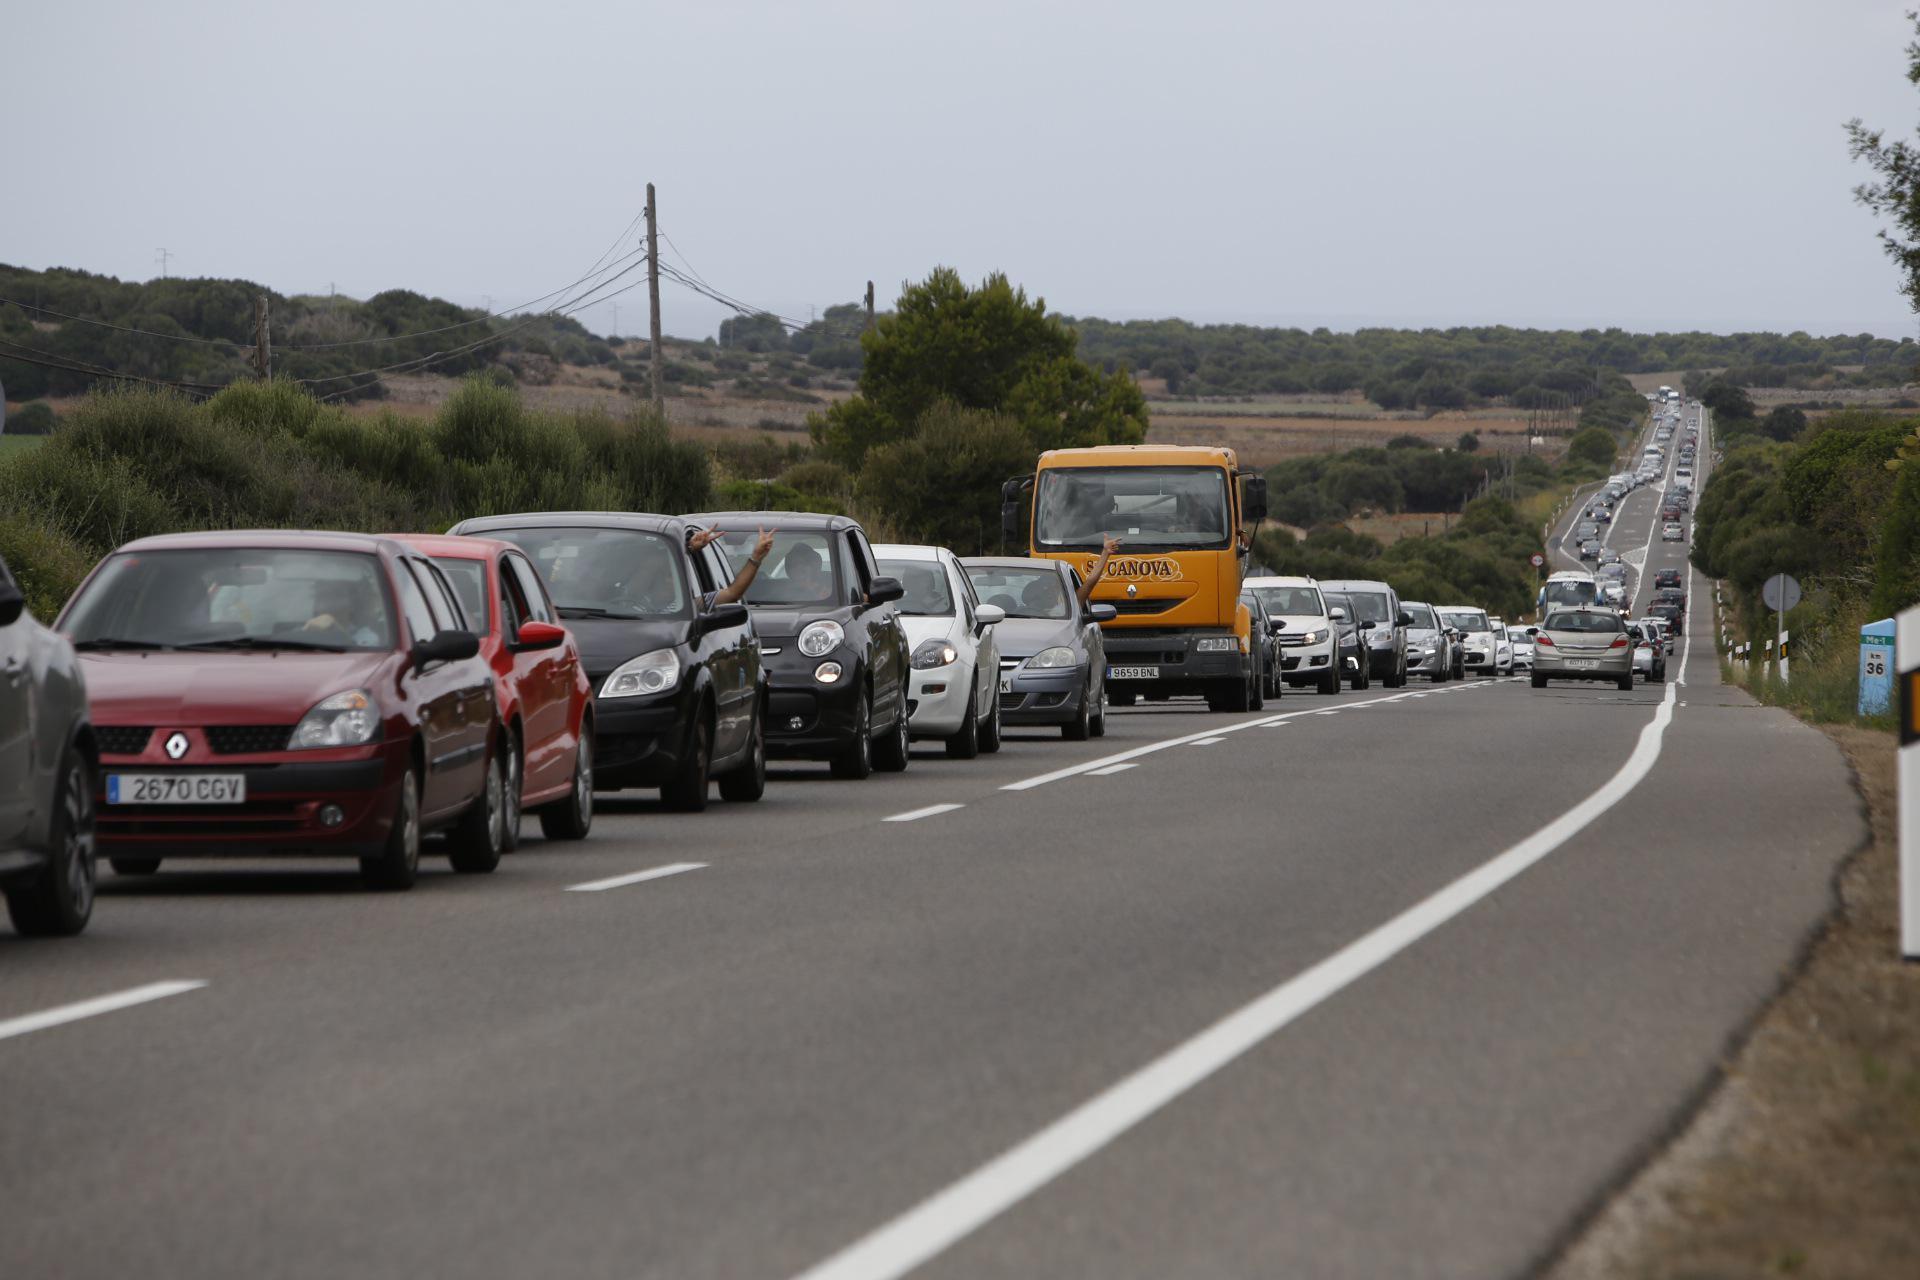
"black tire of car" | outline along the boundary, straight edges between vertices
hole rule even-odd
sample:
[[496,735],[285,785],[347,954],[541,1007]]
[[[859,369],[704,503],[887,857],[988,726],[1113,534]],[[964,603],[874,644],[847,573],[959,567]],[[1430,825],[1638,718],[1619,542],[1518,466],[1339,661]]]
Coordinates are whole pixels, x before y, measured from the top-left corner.
[[901,772],[907,769],[910,761],[910,737],[909,714],[903,695],[893,727],[888,734],[874,746],[872,757],[874,769],[881,772]]
[[1547,687],[1547,676],[1536,672],[1531,675],[1531,687],[1535,689],[1542,689]]
[[742,803],[758,802],[765,794],[767,776],[767,759],[765,746],[764,709],[764,705],[756,707],[750,731],[751,737],[747,759],[743,763],[719,778],[718,785],[721,798],[729,802]]
[[1620,677],[1617,682],[1617,688],[1623,691],[1630,692],[1634,689],[1633,676],[1630,670],[1628,673]]
[[410,764],[403,778],[387,843],[380,855],[360,859],[361,877],[366,886],[373,889],[391,891],[411,889],[416,882],[420,847],[419,786],[417,774]]
[[1109,701],[1112,706],[1125,707],[1131,707],[1135,705],[1137,695],[1131,691],[1115,691],[1108,695]]
[[448,835],[448,857],[453,870],[462,874],[483,874],[493,872],[498,866],[505,847],[505,828],[506,754],[504,750],[489,751],[485,765],[486,777],[481,792]]
[[85,929],[91,914],[97,870],[95,836],[93,771],[85,756],[70,746],[62,759],[49,836],[50,857],[38,875],[6,891],[8,913],[16,930],[23,935],[40,937],[76,935]]
[[1352,690],[1363,691],[1370,687],[1371,679],[1368,661],[1362,650],[1362,656],[1357,662],[1356,672],[1348,680],[1349,686]]
[[993,695],[988,719],[980,730],[979,740],[981,752],[985,754],[997,753],[1002,743],[1000,702],[996,684],[996,691]]
[[696,715],[680,765],[674,777],[661,786],[661,796],[666,808],[678,812],[703,812],[708,805],[711,776],[712,736],[711,720],[704,707]]
[[1207,693],[1207,703],[1212,712],[1244,712],[1250,709],[1251,699],[1251,682],[1244,677],[1215,682]]
[[129,876],[151,875],[157,872],[163,861],[159,858],[135,858],[111,857],[108,862],[116,875]]
[[1266,682],[1263,675],[1258,675],[1250,684],[1248,703],[1250,710],[1258,711],[1264,709],[1266,692]]
[[1063,739],[1070,741],[1084,741],[1090,736],[1091,718],[1087,699],[1083,693],[1075,718],[1060,726]]
[[1105,738],[1107,730],[1107,696],[1103,685],[1101,694],[1095,705],[1095,710],[1089,720],[1089,733],[1091,738]]
[[1323,695],[1336,695],[1340,692],[1341,681],[1337,668],[1329,667],[1320,677],[1317,684],[1318,692]]
[[851,780],[865,779],[872,774],[872,747],[870,734],[871,712],[871,692],[863,696],[857,705],[854,732],[848,741],[831,760],[831,772],[834,777]]
[[1406,683],[1407,678],[1404,657],[1396,661],[1395,668],[1383,680],[1383,686],[1390,689],[1402,688]]
[[583,840],[590,831],[593,819],[592,766],[593,741],[591,731],[583,724],[576,754],[576,765],[568,797],[542,807],[539,812],[542,833],[549,840]]
[[1664,683],[1665,679],[1665,672],[1663,668],[1656,668],[1650,672],[1649,681],[1656,683]]
[[504,812],[502,853],[510,853],[518,849],[523,814],[524,774],[524,753],[521,735],[516,729],[510,733],[507,743],[506,767],[503,794]]
[[980,751],[980,735],[977,717],[970,711],[963,719],[962,727],[944,740],[945,752],[950,759],[975,759]]

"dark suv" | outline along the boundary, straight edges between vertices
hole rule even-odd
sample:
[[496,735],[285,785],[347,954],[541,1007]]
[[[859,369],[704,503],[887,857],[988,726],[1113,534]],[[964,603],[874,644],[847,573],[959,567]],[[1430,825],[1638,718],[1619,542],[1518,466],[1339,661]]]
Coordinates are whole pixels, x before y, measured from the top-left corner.
[[30,935],[70,935],[82,931],[90,918],[95,884],[94,784],[96,757],[84,682],[74,650],[61,636],[41,626],[25,609],[23,591],[0,560],[0,882],[15,929]]
[[717,529],[730,556],[743,561],[762,529],[774,531],[773,547],[746,595],[769,676],[768,750],[777,757],[828,760],[836,777],[865,778],[872,770],[903,771],[909,762],[910,654],[905,630],[894,604],[904,592],[898,579],[882,575],[864,529],[850,517],[810,513],[737,511],[690,516],[689,522]]
[[604,791],[657,786],[670,809],[698,812],[707,806],[710,779],[717,778],[724,800],[758,801],[765,789],[767,683],[752,623],[744,605],[706,603],[732,580],[732,567],[714,544],[688,552],[689,523],[677,517],[619,513],[533,513],[464,520],[449,532],[509,541],[524,550],[542,576],[562,621],[574,635],[593,691],[593,788]]

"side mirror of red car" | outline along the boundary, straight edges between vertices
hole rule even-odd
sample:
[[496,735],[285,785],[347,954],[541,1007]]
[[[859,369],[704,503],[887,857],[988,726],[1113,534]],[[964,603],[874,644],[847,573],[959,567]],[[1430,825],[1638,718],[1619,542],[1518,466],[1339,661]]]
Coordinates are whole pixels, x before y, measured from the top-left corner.
[[519,627],[518,636],[513,648],[518,651],[544,650],[558,647],[565,643],[568,634],[564,628],[550,623],[535,621],[526,621]]

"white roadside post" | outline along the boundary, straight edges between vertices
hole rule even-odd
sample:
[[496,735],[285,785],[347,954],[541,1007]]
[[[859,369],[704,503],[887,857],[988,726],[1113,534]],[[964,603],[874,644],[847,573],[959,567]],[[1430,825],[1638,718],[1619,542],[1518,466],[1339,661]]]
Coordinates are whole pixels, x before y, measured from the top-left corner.
[[1789,633],[1783,629],[1779,634],[1778,648],[1779,656],[1779,675],[1782,683],[1790,683],[1789,676]]
[[1896,651],[1899,740],[1897,763],[1897,813],[1900,863],[1901,951],[1905,960],[1920,962],[1920,606],[1901,613],[1897,621]]

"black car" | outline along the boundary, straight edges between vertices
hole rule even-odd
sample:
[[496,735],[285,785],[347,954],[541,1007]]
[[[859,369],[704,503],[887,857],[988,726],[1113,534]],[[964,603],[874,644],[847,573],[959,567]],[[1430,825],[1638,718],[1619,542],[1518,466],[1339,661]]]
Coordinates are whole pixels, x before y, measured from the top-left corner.
[[1653,585],[1656,589],[1663,588],[1678,588],[1682,586],[1682,571],[1678,568],[1664,568],[1655,571],[1653,579]]
[[1654,596],[1654,603],[1674,606],[1684,613],[1686,609],[1686,595],[1685,590],[1677,587],[1663,587],[1656,590]]
[[1665,621],[1669,624],[1673,635],[1685,635],[1685,619],[1684,610],[1670,603],[1656,603],[1647,608],[1647,614]]
[[573,633],[594,692],[594,790],[658,787],[668,807],[692,812],[706,808],[710,780],[717,777],[723,799],[755,801],[764,793],[768,739],[768,682],[748,610],[741,604],[708,605],[711,595],[730,583],[733,570],[715,545],[688,552],[689,523],[677,517],[616,513],[529,513],[464,520],[449,532],[505,540],[524,550],[542,575],[561,618]]
[[1370,687],[1369,662],[1364,634],[1357,619],[1353,602],[1343,595],[1332,592],[1324,592],[1330,619],[1338,630],[1338,668],[1353,690],[1364,690]]
[[1258,666],[1255,691],[1249,707],[1253,710],[1261,710],[1267,697],[1281,698],[1281,658],[1278,652],[1271,617],[1257,595],[1250,591],[1241,591],[1240,602],[1247,606],[1252,616],[1250,634],[1255,638]]
[[762,529],[774,531],[773,547],[744,599],[752,611],[769,677],[768,750],[777,757],[828,760],[836,777],[864,778],[874,770],[903,771],[909,762],[910,654],[905,630],[894,603],[904,595],[900,581],[881,574],[868,539],[859,522],[845,516],[771,511],[735,511],[687,517],[690,522],[717,529],[729,553],[742,560]]

